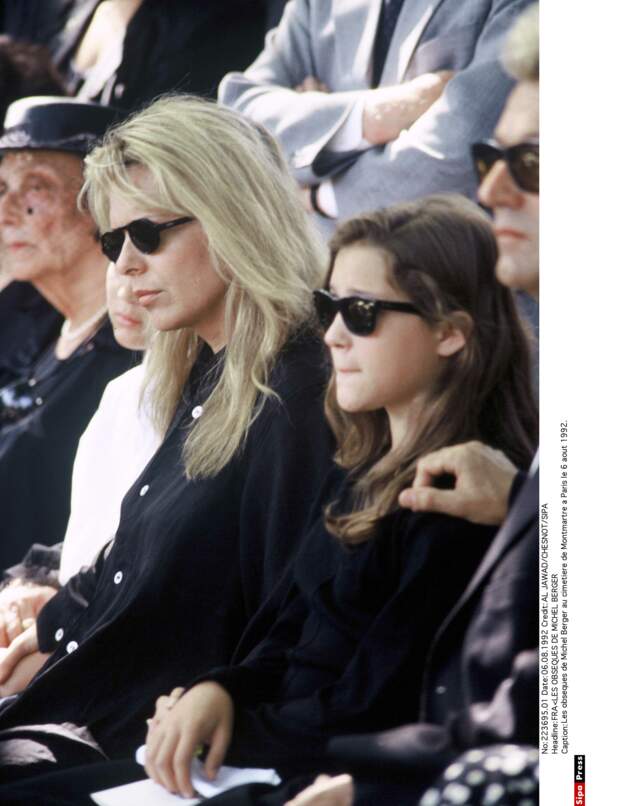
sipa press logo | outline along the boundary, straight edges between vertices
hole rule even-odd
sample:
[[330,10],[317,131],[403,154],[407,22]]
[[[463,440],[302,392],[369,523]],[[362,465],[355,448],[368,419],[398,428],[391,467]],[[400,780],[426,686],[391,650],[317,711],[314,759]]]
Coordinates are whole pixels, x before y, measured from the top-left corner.
[[585,789],[585,755],[574,755],[574,806],[585,806],[586,802]]

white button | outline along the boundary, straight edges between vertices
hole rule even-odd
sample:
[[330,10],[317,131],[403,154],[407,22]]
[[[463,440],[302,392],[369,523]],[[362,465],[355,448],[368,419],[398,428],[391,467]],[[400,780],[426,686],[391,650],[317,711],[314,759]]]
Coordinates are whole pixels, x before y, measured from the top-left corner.
[[437,694],[441,695],[446,693],[447,690],[445,686],[441,685],[438,685],[435,690]]
[[36,399],[35,397],[35,403],[37,406],[41,406],[43,404],[43,400],[41,397],[37,397]]
[[64,629],[60,628],[56,630],[55,635],[55,639],[58,643],[59,642],[61,641],[64,635]]
[[116,585],[120,584],[123,578],[123,574],[122,571],[117,571],[114,576],[114,582]]
[[33,387],[35,386],[37,382],[35,378],[33,377],[28,380],[28,385],[29,387]]
[[148,491],[149,490],[149,486],[150,485],[146,484],[140,489],[139,494],[141,497],[145,495]]
[[192,410],[191,415],[193,419],[197,419],[198,418],[202,415],[203,411],[203,407],[199,405]]
[[72,641],[67,644],[66,649],[67,653],[71,653],[75,651],[78,647],[78,643],[76,641]]

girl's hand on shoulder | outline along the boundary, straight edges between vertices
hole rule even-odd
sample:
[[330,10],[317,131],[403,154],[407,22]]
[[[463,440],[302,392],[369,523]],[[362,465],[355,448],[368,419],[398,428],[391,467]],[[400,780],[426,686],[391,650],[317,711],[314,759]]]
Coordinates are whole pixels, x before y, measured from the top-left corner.
[[171,792],[190,797],[194,794],[190,773],[191,763],[197,748],[203,743],[211,745],[204,765],[208,779],[214,779],[224,759],[231,739],[234,716],[234,705],[231,697],[219,684],[207,681],[194,686],[187,692],[179,688],[173,690],[170,695],[157,699],[155,715],[149,722],[146,746],[146,771],[151,778]]

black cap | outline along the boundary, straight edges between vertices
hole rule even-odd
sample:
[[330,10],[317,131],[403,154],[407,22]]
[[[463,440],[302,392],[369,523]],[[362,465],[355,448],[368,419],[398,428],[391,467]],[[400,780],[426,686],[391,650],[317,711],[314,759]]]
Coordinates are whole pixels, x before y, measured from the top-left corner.
[[119,122],[126,116],[126,112],[102,105],[59,96],[34,96],[16,100],[8,107],[4,122],[5,128],[0,140],[0,152],[12,149],[51,150],[73,153],[83,157],[112,124]]

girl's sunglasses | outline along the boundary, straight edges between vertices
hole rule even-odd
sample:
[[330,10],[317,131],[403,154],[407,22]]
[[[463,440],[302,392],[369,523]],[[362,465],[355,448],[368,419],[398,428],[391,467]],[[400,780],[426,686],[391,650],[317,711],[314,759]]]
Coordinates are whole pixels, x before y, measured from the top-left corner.
[[116,263],[121,253],[125,238],[125,231],[127,232],[134,246],[141,252],[147,254],[153,253],[158,249],[161,239],[160,232],[195,220],[190,217],[183,217],[167,222],[157,224],[145,218],[134,220],[127,225],[104,233],[101,237],[101,248],[104,254],[111,262]]
[[388,310],[421,315],[420,310],[410,303],[388,301],[358,297],[347,297],[339,298],[334,296],[324,289],[320,289],[313,292],[314,302],[317,315],[322,328],[326,331],[330,326],[339,312],[348,330],[355,335],[362,336],[370,335],[375,329],[378,314],[380,310]]
[[471,147],[471,152],[479,183],[482,183],[497,161],[504,160],[512,178],[518,187],[526,192],[539,194],[539,142],[524,142],[502,149],[494,141],[475,142]]

